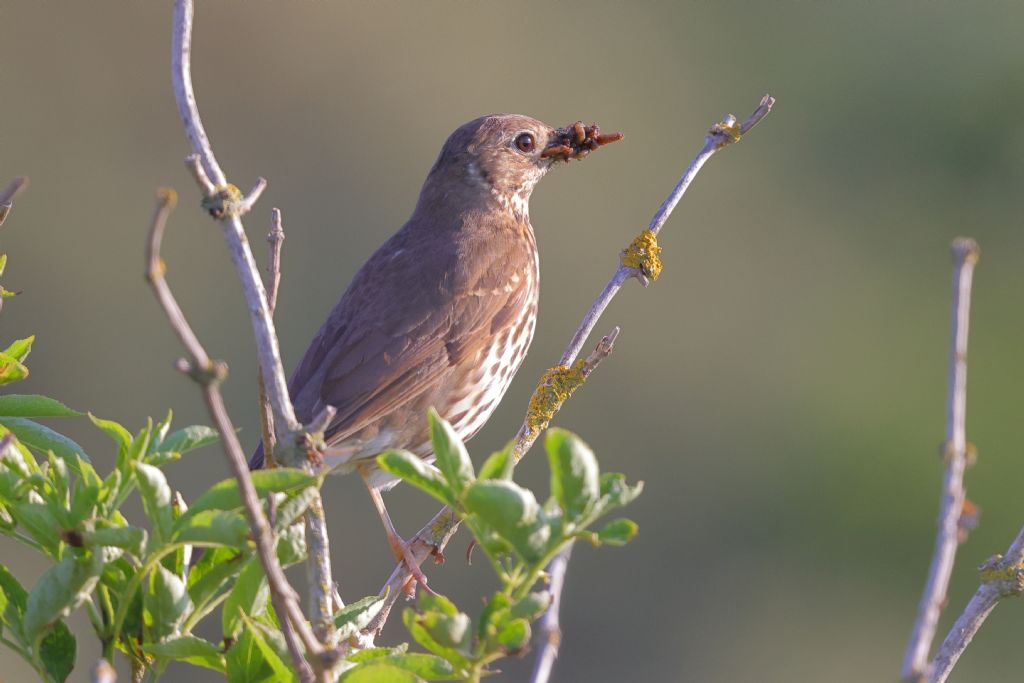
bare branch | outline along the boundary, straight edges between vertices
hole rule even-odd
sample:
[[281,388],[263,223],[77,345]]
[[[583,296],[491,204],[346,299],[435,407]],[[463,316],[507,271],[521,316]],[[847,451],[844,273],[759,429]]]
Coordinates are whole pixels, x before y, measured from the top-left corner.
[[3,225],[13,205],[13,199],[28,186],[30,180],[26,177],[18,177],[11,181],[5,189],[0,194],[0,225]]
[[[190,357],[183,367],[200,384],[207,407],[213,419],[230,466],[236,479],[257,548],[257,554],[266,574],[274,607],[283,622],[289,621],[298,634],[318,671],[322,669],[321,657],[323,649],[312,632],[298,605],[295,591],[288,582],[277,560],[271,526],[264,515],[249,472],[245,456],[233,425],[228,415],[218,386],[226,375],[226,365],[212,361],[190,327],[165,280],[166,267],[160,255],[160,247],[167,220],[176,200],[173,190],[163,189],[159,192],[157,206],[152,222],[148,240],[146,276],[173,329],[185,347]],[[303,654],[296,649],[290,653],[295,661],[303,661]]]
[[952,627],[927,670],[918,680],[926,680],[930,683],[944,683],[960,657],[995,606],[1002,598],[1021,595],[1024,590],[1024,529],[1022,529],[1010,546],[1005,556],[995,555],[979,567],[982,583]]
[[537,656],[534,669],[530,680],[535,683],[541,683],[549,680],[556,659],[558,655],[562,636],[559,620],[561,597],[573,545],[569,544],[550,564],[548,568],[550,579],[550,590],[552,597],[552,602],[542,618],[537,638],[541,644]]
[[[281,277],[280,265],[281,261],[281,252],[285,235],[283,228],[280,210],[274,207],[271,211],[271,229],[267,236],[268,246],[268,309],[271,316],[275,313]],[[274,426],[273,410],[267,398],[266,387],[263,374],[262,367],[258,367],[257,379],[261,425],[261,437],[264,449],[264,455],[268,468],[276,465],[273,454],[276,446],[276,434]]]
[[270,313],[267,296],[246,238],[240,216],[248,210],[266,184],[261,178],[249,196],[244,196],[228,182],[216,159],[199,115],[191,80],[190,53],[194,6],[192,0],[176,0],[175,6],[172,54],[172,79],[177,105],[196,159],[190,157],[188,162],[204,195],[204,205],[220,222],[233,262],[241,280],[254,331],[260,364],[267,382],[267,395],[273,407],[278,435],[301,432],[288,392],[275,329]]
[[[220,224],[233,262],[241,282],[254,333],[266,397],[273,409],[275,434],[279,444],[287,442],[288,448],[281,449],[289,465],[301,465],[311,472],[315,466],[308,462],[309,434],[297,420],[287,387],[278,341],[267,295],[247,240],[241,218],[250,209],[267,184],[261,177],[248,195],[244,195],[233,185],[229,184],[216,159],[200,118],[191,81],[190,53],[194,7],[193,0],[175,0],[172,54],[172,81],[178,108],[196,160],[190,157],[188,163],[204,196],[203,205]],[[310,506],[306,521],[316,530],[309,535],[310,571],[316,574],[311,582],[313,603],[316,608],[312,618],[318,632],[329,633],[333,627],[330,600],[321,599],[321,587],[329,587],[328,596],[334,591],[326,546],[327,530],[321,502]],[[319,676],[324,672],[320,666],[314,665]]]
[[966,438],[966,404],[967,348],[972,277],[980,252],[974,240],[959,237],[952,245],[954,265],[951,316],[951,334],[945,440],[943,449],[945,468],[937,537],[933,556],[915,624],[903,661],[902,677],[906,680],[918,680],[926,670],[930,648],[935,636],[942,608],[945,603],[958,545],[961,541],[961,521],[965,500],[963,478],[968,462],[968,446]]
[[[582,320],[556,366],[545,373],[531,398],[527,415],[515,438],[513,452],[517,461],[524,456],[564,402],[585,380],[601,361],[610,354],[619,331],[618,326],[599,343],[592,354],[584,361],[577,361],[578,356],[602,314],[626,280],[632,277],[655,279],[660,271],[656,235],[706,160],[717,151],[734,142],[768,114],[775,101],[770,95],[765,95],[756,111],[741,125],[737,125],[735,117],[729,116],[713,127],[706,136],[704,145],[687,169],[671,194],[652,219],[649,230],[639,236],[622,255],[622,262]],[[420,564],[429,556],[439,557],[460,523],[452,508],[444,507],[410,541],[412,555]],[[382,595],[386,594],[385,606],[366,630],[371,634],[382,629],[398,596],[411,575],[403,563],[399,563],[381,590]],[[552,605],[559,602],[556,594]],[[568,553],[561,562],[567,563]]]

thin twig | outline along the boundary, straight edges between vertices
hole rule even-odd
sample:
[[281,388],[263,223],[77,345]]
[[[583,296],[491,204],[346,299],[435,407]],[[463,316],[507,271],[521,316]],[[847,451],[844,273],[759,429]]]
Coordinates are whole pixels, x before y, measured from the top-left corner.
[[964,651],[998,602],[1004,597],[1019,596],[1024,590],[1024,530],[1022,529],[1009,547],[1005,556],[996,555],[981,565],[980,570],[982,583],[952,627],[926,671],[925,679],[929,683],[944,683]]
[[[226,375],[225,364],[212,361],[188,323],[165,280],[166,267],[160,255],[160,247],[167,220],[177,200],[173,190],[164,189],[158,193],[158,201],[150,229],[146,257],[146,277],[175,332],[191,357],[178,365],[201,385],[205,402],[213,419],[230,466],[237,481],[245,509],[257,548],[257,553],[266,574],[275,611],[279,614],[282,629],[294,629],[300,637],[316,668],[321,670],[320,657],[323,649],[310,628],[297,602],[295,591],[288,582],[277,560],[271,527],[261,508],[236,431],[228,415],[218,386]],[[290,651],[299,671],[304,670],[297,664],[304,660],[302,652],[296,649]],[[286,642],[297,645],[296,639],[286,637]]]
[[536,660],[531,680],[536,681],[548,681],[558,654],[562,636],[559,617],[562,592],[573,545],[569,544],[550,564],[547,571],[550,577],[550,592],[552,596],[552,601],[544,615],[541,621],[539,631],[536,637],[541,644]]
[[[265,289],[246,237],[240,217],[250,209],[265,187],[267,182],[261,177],[254,188],[244,197],[227,179],[216,159],[200,118],[191,79],[190,54],[194,7],[193,0],[175,0],[172,54],[172,82],[178,108],[196,159],[187,162],[204,194],[203,206],[219,221],[233,262],[242,285],[254,333],[260,366],[265,383],[266,396],[273,409],[276,438],[280,444],[287,439],[289,448],[281,449],[287,460],[284,464],[302,466],[311,472],[315,468],[308,460],[309,435],[316,431],[305,429],[297,420],[287,387],[278,341]],[[311,618],[318,632],[329,633],[333,627],[332,612],[328,609],[334,584],[330,572],[329,556],[319,541],[328,538],[322,504],[313,504],[307,513],[307,523],[318,528],[309,537],[310,571],[316,575],[311,582],[311,601],[317,608]],[[319,593],[328,586],[327,600]]]
[[[767,93],[752,114],[741,124],[737,125],[735,117],[730,114],[711,127],[705,137],[704,145],[691,162],[670,194],[652,218],[648,229],[655,239],[701,168],[714,153],[737,141],[769,114],[776,99]],[[566,366],[574,362],[586,339],[591,333],[602,313],[620,288],[623,282],[631,276],[636,277],[646,288],[650,273],[644,268],[638,269],[627,264],[625,257],[595,303],[587,313],[561,359],[560,365]],[[547,637],[542,640],[536,656],[537,665],[531,678],[531,683],[547,683],[561,643],[560,630],[557,638]],[[545,616],[545,624],[549,619],[557,627],[561,598],[560,593],[565,581],[551,585],[552,602]],[[548,572],[552,574],[557,571],[564,578],[574,543],[569,543],[549,565]],[[657,276],[660,266],[660,261],[653,275]]]
[[28,186],[30,180],[26,177],[18,177],[11,181],[5,189],[0,194],[0,225],[3,225],[13,206],[13,199]]
[[[765,95],[754,112],[740,125],[731,115],[714,125],[706,135],[704,146],[690,164],[669,196],[657,211],[648,228],[655,237],[704,163],[717,151],[738,140],[769,113],[775,102],[773,97]],[[634,276],[644,284],[648,279],[642,270],[621,263],[597,299],[587,312],[562,355],[558,366],[548,371],[544,378],[557,371],[572,372],[580,352],[604,311],[627,279]],[[457,528],[459,521],[454,511],[445,506],[410,541],[413,556],[421,563],[429,556],[441,556],[445,547]],[[544,379],[531,399],[530,409],[515,438],[513,449],[517,462],[527,453],[540,433],[568,395],[562,395],[538,417],[534,402],[545,385]],[[386,595],[385,606],[366,630],[372,634],[382,629],[398,596],[411,574],[403,563],[399,563],[381,590],[381,595]],[[582,366],[574,379],[578,381],[568,393],[575,389],[611,351],[618,332],[616,327],[611,334],[605,337]],[[538,656],[554,658],[558,652],[547,654],[542,650]],[[558,596],[554,594],[552,605],[558,605]],[[568,561],[568,550],[562,563]],[[549,643],[542,647],[557,647]]]
[[275,329],[270,313],[266,292],[247,241],[240,217],[250,207],[266,184],[262,177],[248,196],[236,197],[237,190],[230,186],[214,154],[199,114],[192,85],[190,59],[192,26],[194,11],[193,0],[175,0],[172,58],[172,79],[176,100],[186,133],[197,160],[188,162],[206,199],[221,198],[220,221],[233,262],[241,280],[254,331],[260,364],[267,382],[268,397],[273,407],[279,434],[301,432],[289,395]]
[[951,578],[957,549],[962,537],[961,519],[965,501],[964,474],[968,463],[966,431],[966,403],[967,349],[972,278],[979,255],[978,245],[972,239],[960,238],[952,243],[953,269],[951,323],[945,441],[943,451],[945,466],[937,536],[933,555],[913,631],[905,653],[901,675],[907,681],[917,681],[924,674]]
[[[301,645],[296,638],[295,630],[287,617],[283,617],[278,620],[281,627],[282,634],[296,671],[301,681],[311,681],[315,679],[315,675],[309,664],[302,655]],[[274,528],[277,524],[277,502],[274,493],[267,493],[267,516],[270,527]]]
[[[283,228],[280,210],[274,207],[271,211],[271,229],[267,236],[268,246],[268,310],[272,317],[275,312],[281,277],[281,252],[285,236]],[[258,367],[258,389],[261,423],[261,435],[266,463],[270,468],[275,465],[273,453],[276,445],[276,433],[274,427],[273,411],[267,396],[262,367]]]

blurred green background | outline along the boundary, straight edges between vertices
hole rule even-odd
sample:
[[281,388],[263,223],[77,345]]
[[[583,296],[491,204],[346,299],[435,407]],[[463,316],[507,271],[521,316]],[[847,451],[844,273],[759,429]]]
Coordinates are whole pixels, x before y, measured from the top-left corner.
[[[961,549],[942,633],[977,585],[976,564],[1004,548],[1024,522],[1023,308],[1024,9],[1020,3],[878,2],[250,2],[220,0],[198,7],[193,72],[204,119],[227,174],[243,188],[264,174],[270,189],[246,223],[261,262],[271,206],[281,206],[285,217],[284,280],[277,318],[286,364],[292,366],[360,263],[409,215],[426,172],[449,131],[481,113],[516,110],[560,126],[580,118],[626,134],[626,141],[550,176],[536,191],[531,211],[542,255],[541,319],[532,351],[504,403],[470,448],[478,460],[512,436],[537,377],[557,359],[580,317],[616,266],[616,254],[647,222],[699,145],[706,128],[728,111],[745,117],[766,91],[778,97],[777,109],[749,138],[710,161],[662,234],[666,272],[647,292],[630,282],[597,328],[624,327],[617,350],[556,420],[591,441],[605,469],[647,481],[646,492],[630,511],[642,532],[627,550],[580,548],[571,567],[563,618],[565,634],[557,681],[895,681],[931,554],[940,480],[950,292],[949,241],[959,233],[975,237],[983,249],[972,314],[969,431],[981,458],[968,475],[968,493],[983,509],[981,526]],[[216,226],[203,215],[181,160],[188,151],[169,87],[170,2],[37,3],[0,2],[0,183],[20,174],[33,179],[0,234],[9,262],[4,285],[25,291],[0,314],[0,342],[36,333],[30,379],[17,390],[45,393],[135,428],[173,407],[177,424],[208,422],[195,387],[170,367],[181,351],[141,277],[143,243],[157,185],[174,185],[183,195],[164,244],[170,283],[207,348],[233,369],[224,392],[247,445],[257,441],[253,344],[242,298]],[[393,564],[384,536],[357,478],[339,476],[326,485],[336,575],[349,600],[377,591]],[[1019,680],[1021,605],[999,606],[953,674],[956,681]],[[444,568],[427,568],[431,584],[469,609],[494,585],[486,564],[464,564],[465,534],[455,540]],[[212,447],[170,467],[169,477],[189,498],[227,473],[218,451]],[[387,497],[400,532],[413,533],[437,505],[402,486]],[[68,428],[105,470],[113,460],[107,442],[82,420]],[[44,566],[6,539],[0,555],[27,584]],[[0,680],[30,681],[29,669],[0,649]],[[520,476],[546,490],[546,464],[534,453]],[[75,681],[84,681],[99,644],[83,638]],[[532,660],[506,662],[504,680],[524,680]],[[201,681],[206,673],[172,668],[167,679]],[[385,639],[406,637],[395,619]]]

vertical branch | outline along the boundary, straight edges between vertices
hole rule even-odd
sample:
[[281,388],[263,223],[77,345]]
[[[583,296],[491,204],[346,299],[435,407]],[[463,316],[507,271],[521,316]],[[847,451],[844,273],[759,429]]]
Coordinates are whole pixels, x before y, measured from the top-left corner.
[[254,331],[260,364],[267,382],[267,394],[274,411],[278,435],[301,431],[288,392],[275,329],[270,313],[266,293],[246,237],[240,217],[252,207],[266,183],[262,179],[246,197],[228,182],[214,155],[199,114],[192,85],[190,59],[194,6],[192,0],[175,0],[172,57],[172,79],[177,105],[188,137],[197,160],[191,168],[205,196],[204,206],[220,222],[231,257],[240,278]]
[[954,263],[945,441],[943,448],[945,469],[937,535],[934,552],[912,634],[903,661],[902,677],[906,680],[918,680],[925,672],[930,650],[947,593],[961,534],[961,519],[965,498],[963,479],[967,465],[966,410],[967,348],[971,289],[973,274],[980,252],[974,240],[960,237],[951,244]]
[[[275,313],[281,278],[281,252],[285,235],[283,228],[280,210],[274,207],[271,211],[271,229],[267,236],[268,246],[268,309],[271,316]],[[264,458],[269,466],[274,466],[274,451],[276,444],[276,434],[274,426],[273,409],[267,397],[265,380],[262,367],[258,367],[257,377],[261,425],[261,435],[264,451]]]
[[[246,237],[240,217],[249,211],[267,184],[261,177],[248,195],[244,195],[233,185],[229,184],[214,155],[199,114],[191,79],[191,37],[194,12],[193,0],[175,0],[172,48],[172,80],[177,106],[194,153],[189,160],[189,166],[204,196],[203,206],[219,222],[233,262],[242,285],[254,333],[266,397],[273,410],[276,440],[287,443],[288,448],[280,449],[287,458],[286,464],[302,464],[309,471],[315,467],[307,461],[312,439],[328,423],[334,413],[333,408],[326,409],[314,419],[315,425],[304,427],[297,420],[287,387],[278,342],[267,295]],[[317,528],[309,537],[310,571],[315,575],[311,585],[315,594],[322,586],[334,587],[326,547],[319,544],[328,537],[322,504],[311,505],[306,521]],[[317,608],[311,618],[319,631],[329,632],[333,625],[331,610],[323,608],[331,603],[314,596],[313,604]],[[248,478],[247,472],[238,478]]]

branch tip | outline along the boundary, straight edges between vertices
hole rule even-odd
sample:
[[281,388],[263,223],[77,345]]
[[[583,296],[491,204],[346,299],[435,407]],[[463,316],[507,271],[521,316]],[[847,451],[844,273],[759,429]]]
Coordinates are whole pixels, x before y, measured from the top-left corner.
[[976,264],[980,258],[980,248],[978,244],[974,239],[966,237],[958,237],[952,241],[951,247],[954,263],[967,263]]

